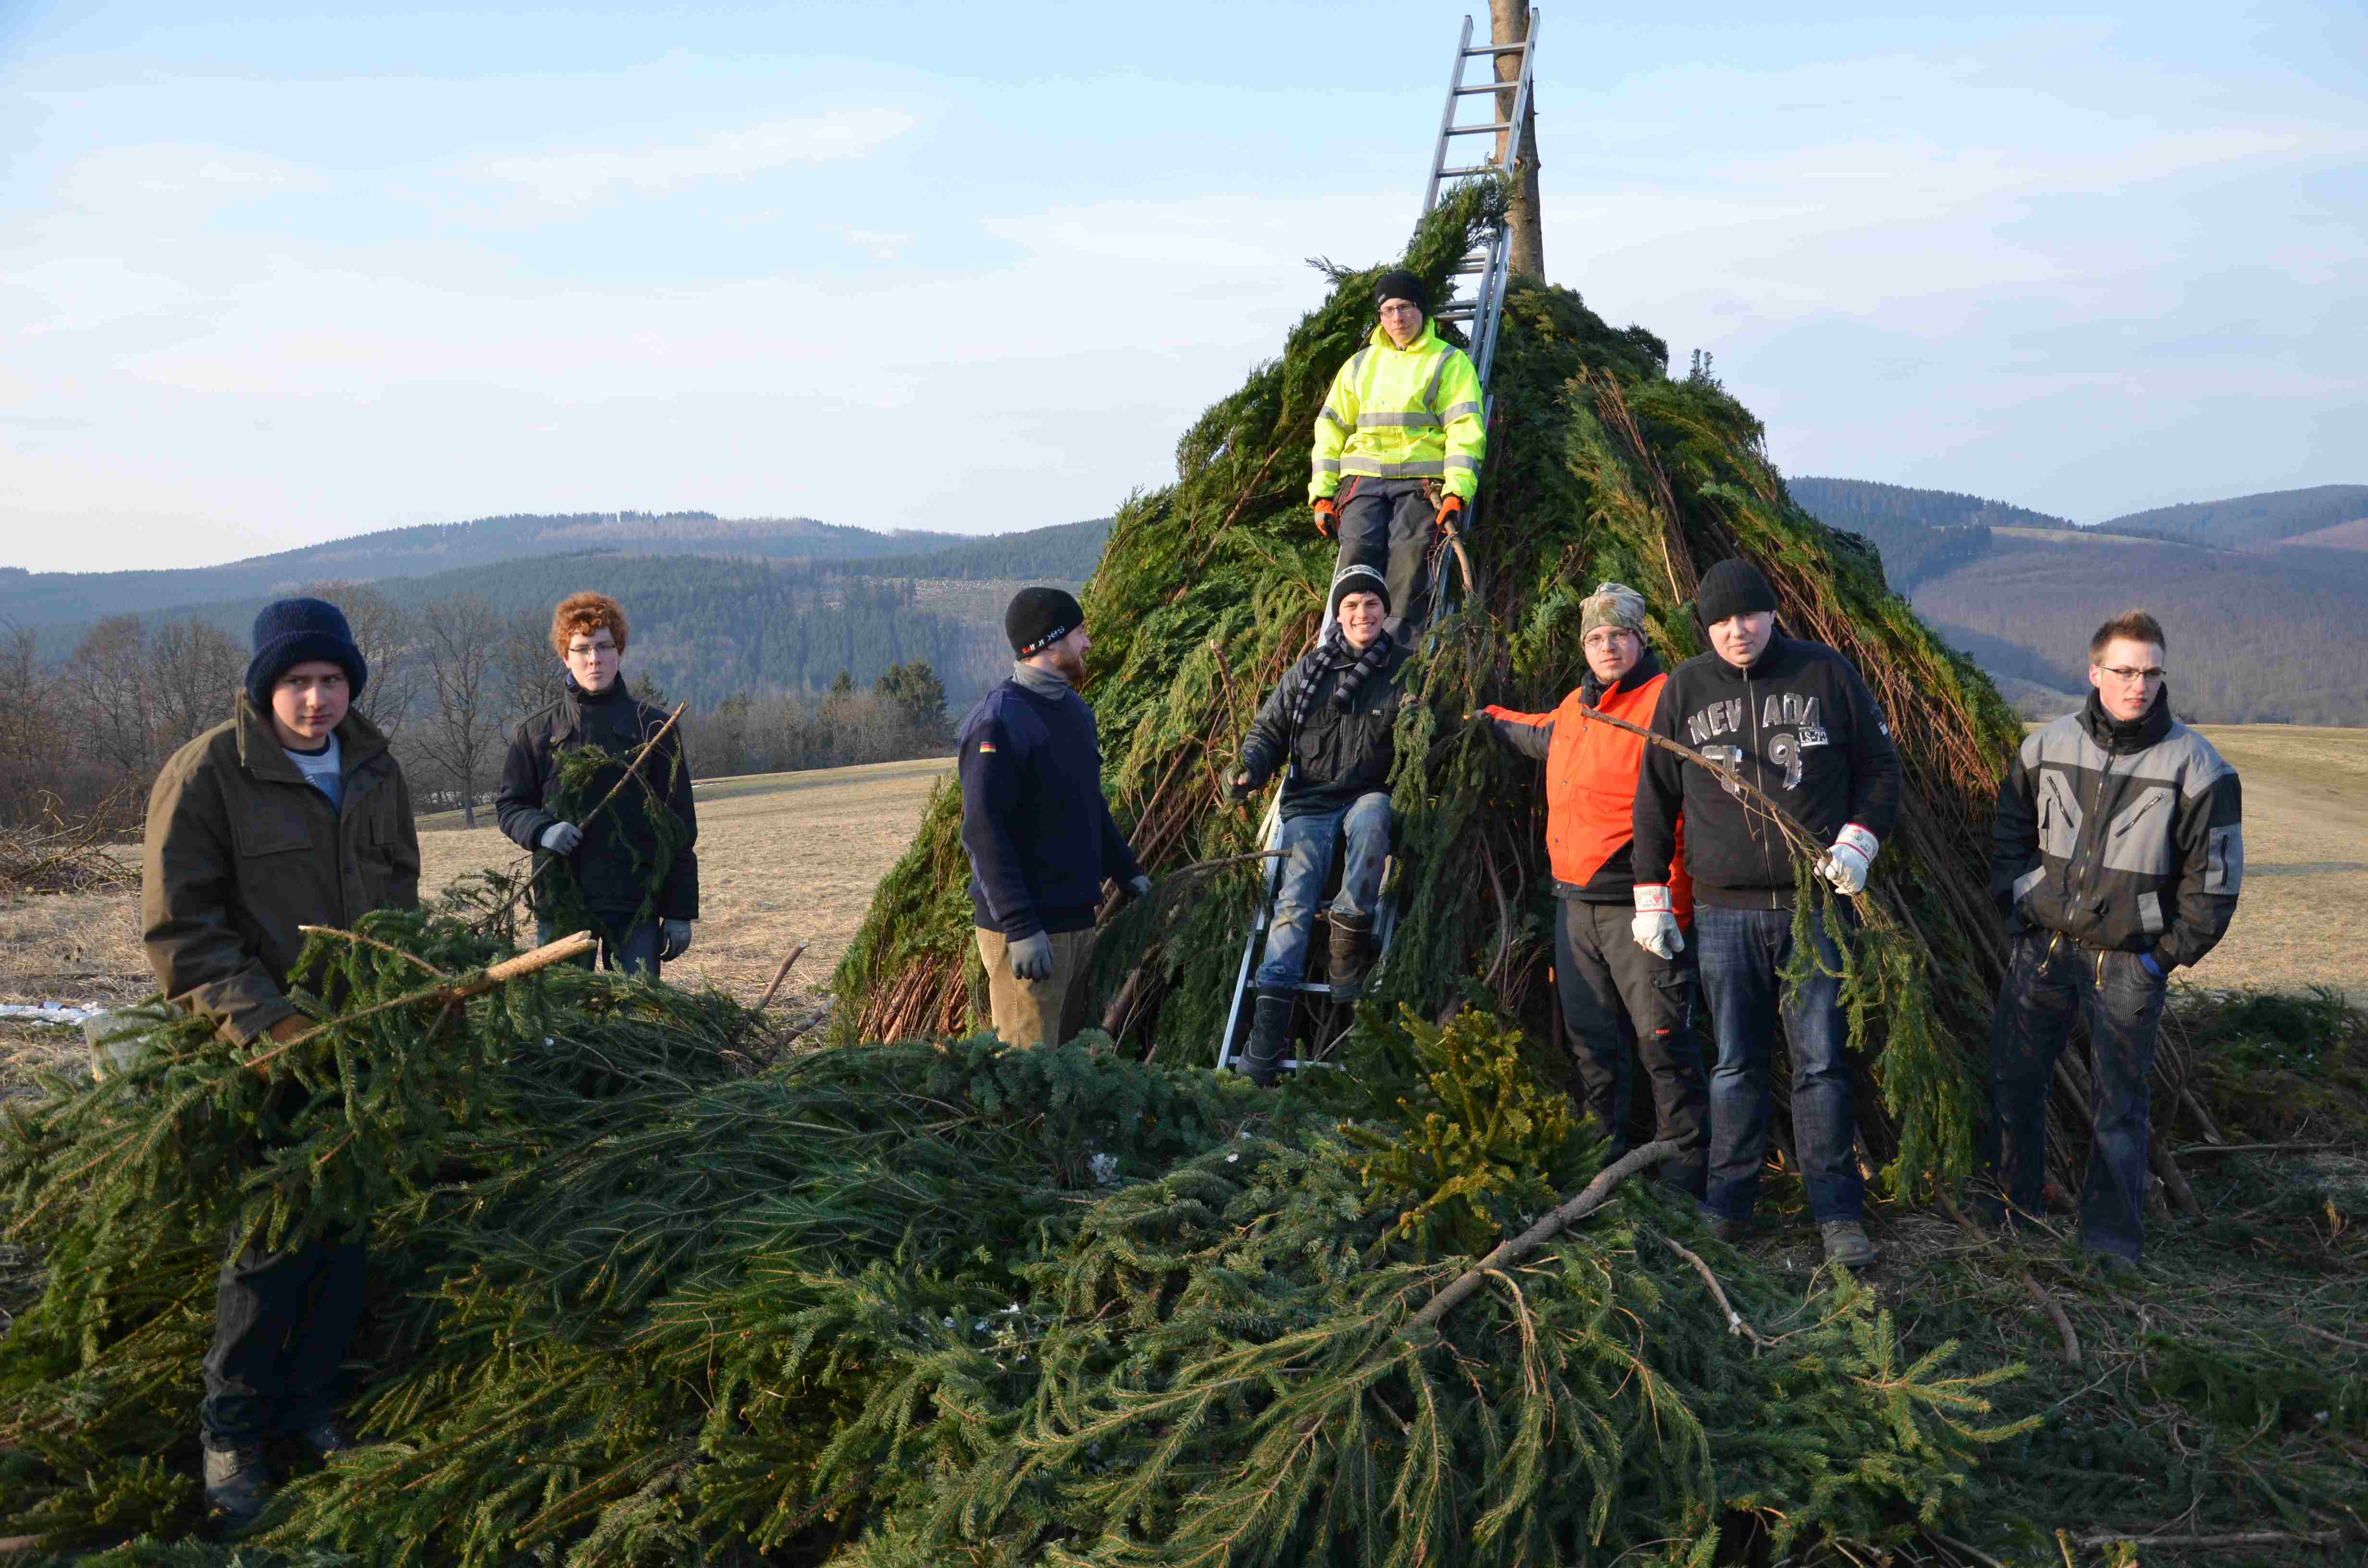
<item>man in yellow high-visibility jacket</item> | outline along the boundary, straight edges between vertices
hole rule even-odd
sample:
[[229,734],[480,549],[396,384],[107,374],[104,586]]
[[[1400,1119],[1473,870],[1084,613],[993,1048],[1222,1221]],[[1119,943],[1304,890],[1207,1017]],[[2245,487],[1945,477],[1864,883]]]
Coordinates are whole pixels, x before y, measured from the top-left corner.
[[1315,423],[1310,494],[1319,532],[1329,537],[1337,527],[1341,544],[1340,567],[1362,563],[1383,570],[1395,612],[1387,630],[1406,643],[1428,621],[1430,595],[1428,556],[1446,523],[1459,519],[1475,495],[1486,442],[1481,392],[1475,369],[1465,354],[1440,337],[1429,318],[1424,283],[1411,272],[1393,269],[1379,279],[1374,291],[1380,320],[1370,343],[1340,368]]

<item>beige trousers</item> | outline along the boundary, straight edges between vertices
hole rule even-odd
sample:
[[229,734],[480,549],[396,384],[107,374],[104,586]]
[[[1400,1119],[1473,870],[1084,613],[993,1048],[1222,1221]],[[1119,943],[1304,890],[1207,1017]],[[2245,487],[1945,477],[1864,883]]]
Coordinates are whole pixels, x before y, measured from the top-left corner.
[[1087,978],[1096,937],[1093,928],[1050,935],[1053,956],[1053,971],[1042,980],[1021,980],[1013,974],[1008,961],[1007,938],[1000,933],[974,926],[976,945],[988,982],[991,1018],[997,1036],[1009,1046],[1029,1047],[1066,1044],[1083,1028],[1087,994]]

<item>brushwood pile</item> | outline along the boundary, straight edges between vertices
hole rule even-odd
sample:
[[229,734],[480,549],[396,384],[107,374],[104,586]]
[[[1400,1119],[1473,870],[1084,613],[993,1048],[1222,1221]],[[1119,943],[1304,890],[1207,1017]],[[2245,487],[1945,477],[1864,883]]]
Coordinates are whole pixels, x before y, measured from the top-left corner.
[[[1399,931],[1338,1059],[1275,1096],[1210,1071],[1254,893],[1247,869],[1221,869],[1109,918],[1095,963],[1096,1031],[1059,1051],[1010,1051],[983,1032],[954,800],[939,798],[836,976],[843,1040],[789,1055],[731,998],[556,966],[455,1003],[408,1001],[515,950],[467,908],[367,915],[351,937],[317,936],[301,968],[329,1026],[259,1061],[158,1012],[136,1066],[5,1107],[0,1180],[10,1239],[47,1271],[0,1346],[0,1528],[98,1563],[825,1563],[879,1568],[1204,1564],[1707,1564],[1884,1547],[1944,1523],[1964,1505],[1986,1448],[2022,1430],[1992,1415],[1991,1392],[2020,1369],[1965,1365],[1944,1346],[1909,1358],[1880,1302],[1845,1278],[1813,1292],[1704,1234],[1686,1200],[1636,1179],[1596,1215],[1497,1272],[1429,1329],[1424,1305],[1600,1169],[1548,1055],[1543,860],[1529,778],[1457,721],[1486,700],[1549,707],[1579,666],[1578,599],[1604,577],[1643,588],[1665,662],[1698,651],[1682,611],[1700,566],[1739,551],[1767,569],[1789,628],[1850,653],[1893,717],[1910,795],[1848,953],[1865,1157],[1903,1197],[1950,1191],[1971,1165],[1978,1040],[1999,960],[1985,881],[1988,793],[2018,732],[2006,706],[1884,587],[1878,561],[1791,506],[1749,414],[1706,378],[1674,379],[1649,333],[1609,328],[1570,290],[1517,283],[1506,304],[1481,517],[1399,735]],[[1314,631],[1333,559],[1303,502],[1307,434],[1329,378],[1368,331],[1368,273],[1344,273],[1284,347],[1183,437],[1177,484],[1130,502],[1085,597],[1113,809],[1154,873],[1257,847],[1216,786],[1257,702]],[[285,1242],[368,1229],[375,1277],[347,1414],[379,1441],[286,1484],[256,1537],[233,1549],[198,1535],[195,1412],[218,1265],[233,1237]],[[1438,288],[1503,197],[1475,184],[1428,219],[1403,261]]]

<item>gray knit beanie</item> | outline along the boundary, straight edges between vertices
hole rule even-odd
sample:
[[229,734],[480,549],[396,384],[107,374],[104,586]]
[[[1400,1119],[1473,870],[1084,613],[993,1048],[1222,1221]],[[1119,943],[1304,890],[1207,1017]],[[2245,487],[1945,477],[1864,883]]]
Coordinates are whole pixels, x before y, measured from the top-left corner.
[[1641,594],[1622,583],[1602,582],[1581,605],[1581,637],[1600,628],[1612,627],[1643,636],[1647,606]]

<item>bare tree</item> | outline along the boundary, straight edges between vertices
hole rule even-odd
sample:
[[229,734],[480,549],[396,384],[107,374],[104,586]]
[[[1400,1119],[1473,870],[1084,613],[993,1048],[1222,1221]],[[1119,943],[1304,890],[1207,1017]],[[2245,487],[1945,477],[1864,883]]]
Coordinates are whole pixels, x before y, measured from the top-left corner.
[[549,616],[538,610],[520,610],[504,621],[497,659],[497,678],[507,714],[513,722],[546,705],[559,694],[564,667],[551,645]]
[[426,683],[424,710],[411,733],[412,747],[425,759],[440,786],[457,799],[467,827],[475,827],[474,810],[479,790],[491,779],[506,712],[495,665],[503,628],[499,618],[483,597],[465,595],[430,602],[420,613],[418,645]]
[[[1520,158],[1514,168],[1515,182],[1508,221],[1512,241],[1507,267],[1511,275],[1544,281],[1534,92],[1536,78],[1532,72],[1532,97],[1520,127],[1497,134],[1497,163],[1508,165],[1512,138],[1519,136]],[[1489,0],[1492,41],[1498,46],[1523,43],[1528,37],[1531,11],[1529,0]],[[1497,80],[1509,84],[1518,82],[1522,56],[1510,53],[1494,56]],[[1509,85],[1495,95],[1499,123],[1511,120],[1516,108],[1517,91]]]
[[143,777],[155,767],[156,723],[151,699],[144,630],[137,615],[125,614],[102,619],[85,634],[70,662],[67,677],[72,705],[80,711],[87,752],[110,768],[125,777]]
[[247,652],[233,637],[217,626],[193,616],[158,627],[147,641],[148,698],[156,751],[160,757],[231,715],[247,660]]
[[415,634],[405,613],[382,591],[371,584],[351,580],[327,580],[304,585],[299,591],[338,606],[369,666],[368,680],[354,707],[391,739],[412,713],[418,697],[422,676],[414,646]]

